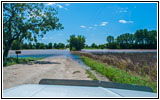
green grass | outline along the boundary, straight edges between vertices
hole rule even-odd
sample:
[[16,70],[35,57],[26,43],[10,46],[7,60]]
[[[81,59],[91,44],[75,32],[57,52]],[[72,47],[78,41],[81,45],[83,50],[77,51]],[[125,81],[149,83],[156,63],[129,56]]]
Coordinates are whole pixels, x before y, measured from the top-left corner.
[[91,69],[96,71],[109,78],[111,81],[119,83],[133,84],[141,86],[147,86],[152,88],[155,93],[157,90],[157,84],[156,82],[152,82],[148,79],[150,78],[144,78],[143,76],[143,78],[139,76],[135,76],[130,73],[120,69],[116,68],[112,66],[108,66],[104,64],[90,58],[83,56],[81,56],[82,59],[84,63],[90,67],[91,67]]
[[91,78],[93,80],[98,80],[96,77],[91,71],[87,70],[86,71],[90,79]]
[[4,62],[3,66],[6,67],[4,66],[8,66],[16,64],[27,63],[27,62],[32,61],[43,59],[43,57],[38,58],[28,57],[22,58],[18,58],[18,62],[16,58],[10,57],[6,59],[8,60],[5,62]]

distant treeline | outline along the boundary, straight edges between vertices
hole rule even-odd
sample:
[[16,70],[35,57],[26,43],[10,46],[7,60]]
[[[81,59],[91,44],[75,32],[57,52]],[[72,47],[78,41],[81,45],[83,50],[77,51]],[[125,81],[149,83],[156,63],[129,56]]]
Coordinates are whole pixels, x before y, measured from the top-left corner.
[[107,48],[113,48],[128,49],[156,49],[157,47],[157,31],[155,30],[149,31],[146,29],[139,29],[141,30],[137,30],[134,34],[127,33],[119,35],[115,40],[113,36],[108,36],[106,40],[107,40],[108,44],[107,42]]
[[141,30],[137,30],[134,34],[129,33],[125,33],[118,36],[117,37],[117,38],[112,37],[114,36],[108,36],[106,39],[107,43],[105,44],[97,45],[94,43],[90,46],[87,45],[84,47],[89,48],[95,48],[100,49],[98,48],[102,49],[106,48],[113,49],[156,49],[157,47],[157,31],[155,30],[148,31],[147,29],[139,29]]
[[53,43],[55,44],[50,43],[46,44],[42,43],[24,43],[22,42],[20,43],[16,41],[14,41],[12,46],[11,49],[14,50],[27,49],[64,49],[69,46],[62,43]]
[[13,50],[24,49],[61,49],[70,48],[70,50],[76,50],[78,51],[84,48],[87,49],[121,49],[156,49],[157,47],[157,31],[155,30],[148,31],[147,29],[139,29],[141,30],[137,30],[134,34],[129,33],[125,33],[120,35],[115,38],[113,37],[115,36],[107,36],[106,39],[106,43],[98,45],[94,43],[93,42],[90,46],[85,44],[86,39],[85,37],[80,35],[76,37],[75,35],[71,35],[69,40],[67,40],[68,42],[68,44],[66,45],[62,43],[53,43],[55,44],[50,43],[46,44],[42,43],[25,43],[22,41],[15,40],[12,45],[11,49]]

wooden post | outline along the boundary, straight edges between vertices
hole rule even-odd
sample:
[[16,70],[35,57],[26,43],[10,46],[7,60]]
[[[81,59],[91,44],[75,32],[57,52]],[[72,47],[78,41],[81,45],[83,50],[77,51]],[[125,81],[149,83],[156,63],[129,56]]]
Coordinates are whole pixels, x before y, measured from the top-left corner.
[[18,53],[17,55],[17,63],[18,61]]

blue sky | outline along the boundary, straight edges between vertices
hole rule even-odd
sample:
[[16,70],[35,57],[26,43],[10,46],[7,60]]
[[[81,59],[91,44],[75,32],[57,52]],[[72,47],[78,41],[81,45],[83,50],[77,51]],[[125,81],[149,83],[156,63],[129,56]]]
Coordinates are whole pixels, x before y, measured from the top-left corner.
[[44,5],[48,6],[57,7],[58,9],[58,17],[63,25],[65,29],[58,31],[49,31],[44,37],[44,38],[39,39],[39,42],[43,42],[43,43],[47,44],[50,42],[54,43],[56,42],[60,43],[59,42],[67,44],[67,39],[69,39],[69,36],[73,34],[78,35],[82,35],[86,37],[86,44],[90,45],[93,43],[99,44],[103,44],[106,43],[106,37],[110,35],[116,37],[121,34],[126,33],[133,33],[138,29],[143,29],[145,28],[149,30],[156,30],[157,28],[157,4],[155,3],[47,3]]

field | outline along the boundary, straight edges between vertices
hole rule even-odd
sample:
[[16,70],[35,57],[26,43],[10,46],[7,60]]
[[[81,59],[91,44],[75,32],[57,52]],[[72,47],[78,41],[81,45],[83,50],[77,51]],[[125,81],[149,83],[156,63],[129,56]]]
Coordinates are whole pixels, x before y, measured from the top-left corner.
[[[95,69],[102,74],[103,74],[105,75],[106,66],[110,66],[109,72],[111,71],[110,75],[111,74],[115,72],[116,72],[113,76],[107,75],[107,77],[111,79],[109,80],[115,81],[116,79],[116,82],[132,84],[131,80],[133,83],[141,85],[146,85],[152,87],[153,90],[156,91],[157,75],[157,64],[156,53],[116,53],[98,54],[94,54],[83,52],[72,52],[72,53],[80,55],[85,63],[89,66],[95,70]],[[136,81],[139,83],[136,83],[134,79],[140,80],[142,81]],[[94,65],[98,64],[97,67]],[[98,66],[102,66],[98,68],[97,68]],[[119,79],[123,79],[124,80],[119,80]],[[121,73],[122,71],[122,74],[118,74]],[[129,79],[130,81],[127,80]],[[96,64],[95,62],[96,60]],[[88,58],[85,58],[86,57]],[[91,62],[93,63],[90,63]],[[104,65],[101,65],[102,64]],[[114,76],[115,75],[117,76]]]

